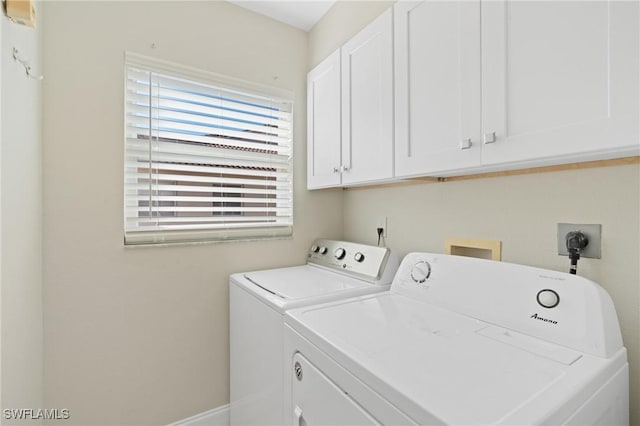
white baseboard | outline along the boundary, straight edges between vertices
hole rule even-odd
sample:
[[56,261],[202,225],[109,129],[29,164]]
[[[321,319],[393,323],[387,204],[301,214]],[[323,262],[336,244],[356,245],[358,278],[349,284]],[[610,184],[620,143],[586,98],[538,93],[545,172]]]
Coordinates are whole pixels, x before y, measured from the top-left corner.
[[166,426],[229,426],[229,404],[224,405],[216,408],[173,423]]

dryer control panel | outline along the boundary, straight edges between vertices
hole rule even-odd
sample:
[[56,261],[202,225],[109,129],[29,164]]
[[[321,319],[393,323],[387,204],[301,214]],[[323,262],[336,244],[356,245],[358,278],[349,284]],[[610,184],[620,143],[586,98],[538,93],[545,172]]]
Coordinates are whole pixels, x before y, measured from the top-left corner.
[[308,253],[308,264],[342,272],[373,283],[388,284],[392,281],[398,266],[399,261],[389,248],[328,239],[317,239],[312,245]]
[[391,291],[428,303],[501,327],[597,356],[609,357],[623,346],[616,311],[610,296],[601,286],[581,276],[516,264],[467,257],[425,253],[409,253],[402,262],[392,284]]

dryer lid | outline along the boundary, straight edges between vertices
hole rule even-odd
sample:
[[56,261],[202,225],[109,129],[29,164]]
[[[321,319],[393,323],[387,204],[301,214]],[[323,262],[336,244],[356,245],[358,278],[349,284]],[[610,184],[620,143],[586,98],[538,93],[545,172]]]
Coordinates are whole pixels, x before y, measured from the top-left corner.
[[245,278],[255,285],[284,300],[294,300],[327,295],[353,289],[372,286],[370,283],[309,265],[252,272],[244,274]]
[[348,369],[361,380],[420,423],[443,422],[449,424],[497,424],[517,418],[520,409],[541,398],[551,399],[554,406],[544,406],[536,415],[543,419],[567,398],[571,389],[578,390],[580,381],[586,381],[607,362],[560,346],[516,333],[511,336],[508,330],[393,293],[385,292],[327,305],[297,309],[289,312],[287,323]]

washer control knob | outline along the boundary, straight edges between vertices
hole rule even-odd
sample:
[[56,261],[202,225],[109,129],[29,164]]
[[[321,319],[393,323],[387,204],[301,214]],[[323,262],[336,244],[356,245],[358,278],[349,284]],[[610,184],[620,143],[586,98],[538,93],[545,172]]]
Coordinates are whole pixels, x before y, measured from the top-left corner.
[[354,260],[359,263],[363,262],[365,258],[364,254],[360,252],[357,252],[354,256]]
[[323,255],[327,253],[328,249],[324,246],[319,248],[319,253]]
[[334,253],[334,257],[339,260],[343,259],[344,258],[346,253],[345,249],[341,248],[337,248]]
[[537,301],[542,307],[547,308],[552,308],[556,307],[559,303],[560,299],[558,293],[553,290],[549,289],[544,289],[539,291],[537,295]]
[[417,283],[424,283],[429,277],[431,273],[431,268],[430,264],[426,261],[418,261],[413,267],[410,274],[413,281]]
[[313,253],[317,253],[319,250],[319,246],[315,245],[314,244],[311,248],[311,250]]

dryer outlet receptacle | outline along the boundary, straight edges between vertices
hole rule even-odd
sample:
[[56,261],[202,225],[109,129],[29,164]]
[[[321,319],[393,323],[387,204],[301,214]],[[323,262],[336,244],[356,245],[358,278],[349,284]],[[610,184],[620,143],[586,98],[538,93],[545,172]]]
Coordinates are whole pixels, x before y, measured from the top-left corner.
[[567,247],[566,237],[568,233],[575,231],[582,232],[588,239],[588,244],[580,254],[580,257],[585,258],[592,258],[601,259],[601,238],[602,228],[601,224],[580,224],[558,223],[557,239],[558,255],[568,256],[569,254]]

